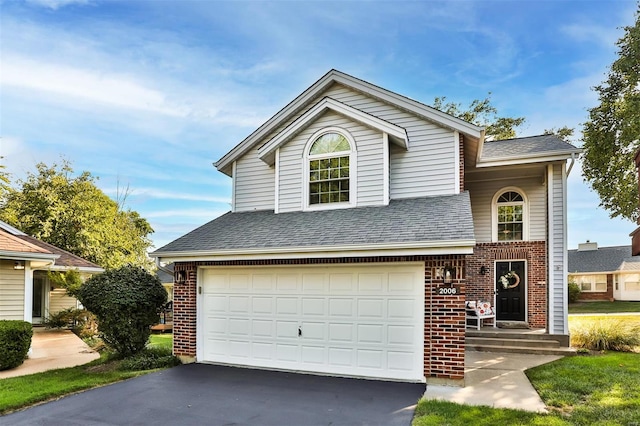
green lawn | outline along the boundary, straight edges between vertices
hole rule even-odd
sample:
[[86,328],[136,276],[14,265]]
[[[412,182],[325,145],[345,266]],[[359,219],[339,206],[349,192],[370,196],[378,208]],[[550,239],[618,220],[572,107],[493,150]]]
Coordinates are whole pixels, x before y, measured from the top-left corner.
[[[157,370],[125,371],[118,370],[119,361],[109,360],[106,354],[102,354],[100,359],[84,365],[70,368],[54,370],[30,375],[10,378],[0,379],[0,415],[21,408],[76,392],[142,375]],[[172,347],[172,334],[151,335],[149,347]]]
[[150,341],[148,345],[149,347],[166,348],[172,350],[173,336],[171,333],[165,333],[163,334],[152,334],[150,337]]
[[628,312],[633,313],[640,312],[640,302],[622,301],[616,301],[612,302],[606,301],[596,301],[592,302],[581,302],[569,304],[569,314],[582,313],[626,313]]
[[610,352],[600,355],[568,357],[528,370],[527,375],[545,403],[551,410],[551,414],[540,414],[514,410],[469,406],[439,401],[420,401],[412,425],[416,426],[437,425],[472,425],[477,426],[516,425],[633,425],[640,424],[640,354]]

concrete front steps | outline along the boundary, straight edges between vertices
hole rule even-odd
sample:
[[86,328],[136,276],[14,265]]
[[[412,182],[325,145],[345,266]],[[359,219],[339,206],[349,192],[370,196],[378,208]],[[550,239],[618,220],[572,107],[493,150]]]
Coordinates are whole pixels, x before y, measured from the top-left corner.
[[479,331],[467,329],[465,342],[466,349],[487,352],[498,352],[532,354],[549,355],[571,356],[576,354],[575,349],[562,345],[567,336],[557,336],[546,334],[542,331],[534,331],[526,330],[518,331],[514,330],[506,331],[485,327]]

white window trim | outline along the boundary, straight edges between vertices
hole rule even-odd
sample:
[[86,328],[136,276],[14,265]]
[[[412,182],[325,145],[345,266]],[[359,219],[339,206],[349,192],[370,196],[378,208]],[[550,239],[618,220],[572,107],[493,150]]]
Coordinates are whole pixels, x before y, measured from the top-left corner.
[[[343,128],[333,126],[323,128],[312,135],[307,142],[304,149],[303,162],[303,175],[302,208],[305,211],[320,210],[325,210],[357,207],[357,148],[355,140],[351,134]],[[345,155],[348,153],[349,157],[349,202],[345,202],[318,204],[309,204],[309,173],[310,175],[309,164],[310,160],[337,157],[336,153],[309,156],[309,152],[314,142],[321,136],[328,133],[336,133],[340,134],[346,138],[350,145],[350,151],[344,151]]]
[[[595,273],[586,274],[574,275],[573,278],[580,288],[582,292],[587,293],[605,293],[608,291],[607,274]],[[596,285],[597,281],[596,276],[600,276],[600,277],[604,276],[605,290],[600,290],[596,289]],[[589,290],[582,289],[581,280],[586,277],[590,277],[589,282],[591,286]]]
[[[513,186],[509,186],[499,189],[493,196],[491,205],[492,211],[491,220],[492,238],[492,242],[506,242],[529,241],[529,201],[525,191],[518,187]],[[497,200],[502,194],[509,191],[518,192],[523,198],[523,236],[522,240],[517,240],[499,241],[498,236],[498,205]]]

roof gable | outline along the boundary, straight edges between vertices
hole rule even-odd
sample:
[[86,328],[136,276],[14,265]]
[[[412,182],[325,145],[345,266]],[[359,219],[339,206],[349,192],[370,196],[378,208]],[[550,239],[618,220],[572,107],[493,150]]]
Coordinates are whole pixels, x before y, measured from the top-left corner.
[[443,127],[455,130],[478,139],[483,139],[484,129],[480,127],[440,111],[414,100],[374,85],[336,70],[331,70],[262,125],[214,164],[218,170],[231,176],[231,166],[234,161],[242,156],[281,125],[306,108],[328,88],[333,84],[337,83],[397,107],[411,112]]
[[390,141],[407,150],[409,146],[409,139],[405,129],[399,126],[347,105],[329,97],[325,97],[310,109],[280,132],[275,137],[258,149],[258,155],[260,159],[269,165],[275,164],[275,153],[276,149],[283,145],[325,111],[330,110],[343,115],[353,120],[386,133],[390,136]]

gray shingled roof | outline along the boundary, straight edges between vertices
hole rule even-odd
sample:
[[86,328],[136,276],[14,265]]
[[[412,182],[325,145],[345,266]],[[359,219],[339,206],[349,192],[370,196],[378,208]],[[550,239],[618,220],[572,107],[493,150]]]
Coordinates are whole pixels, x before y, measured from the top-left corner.
[[609,272],[622,270],[623,266],[623,262],[627,264],[627,268],[630,268],[630,264],[640,262],[640,257],[631,257],[631,245],[623,246],[600,247],[596,250],[591,250],[579,251],[575,249],[568,251],[568,273],[585,272]]
[[161,266],[157,268],[156,275],[162,283],[173,283],[174,277],[174,263],[171,263],[164,266]]
[[170,252],[203,252],[250,249],[298,248],[324,246],[339,246],[425,242],[474,240],[474,232],[469,193],[462,194],[398,200],[392,200],[388,206],[378,206],[276,214],[272,211],[227,213],[155,251],[154,255]]
[[578,150],[576,147],[563,141],[554,135],[540,135],[535,136],[495,141],[490,141],[484,143],[481,161],[495,160],[513,157],[525,157],[534,155],[562,153],[573,152]]

